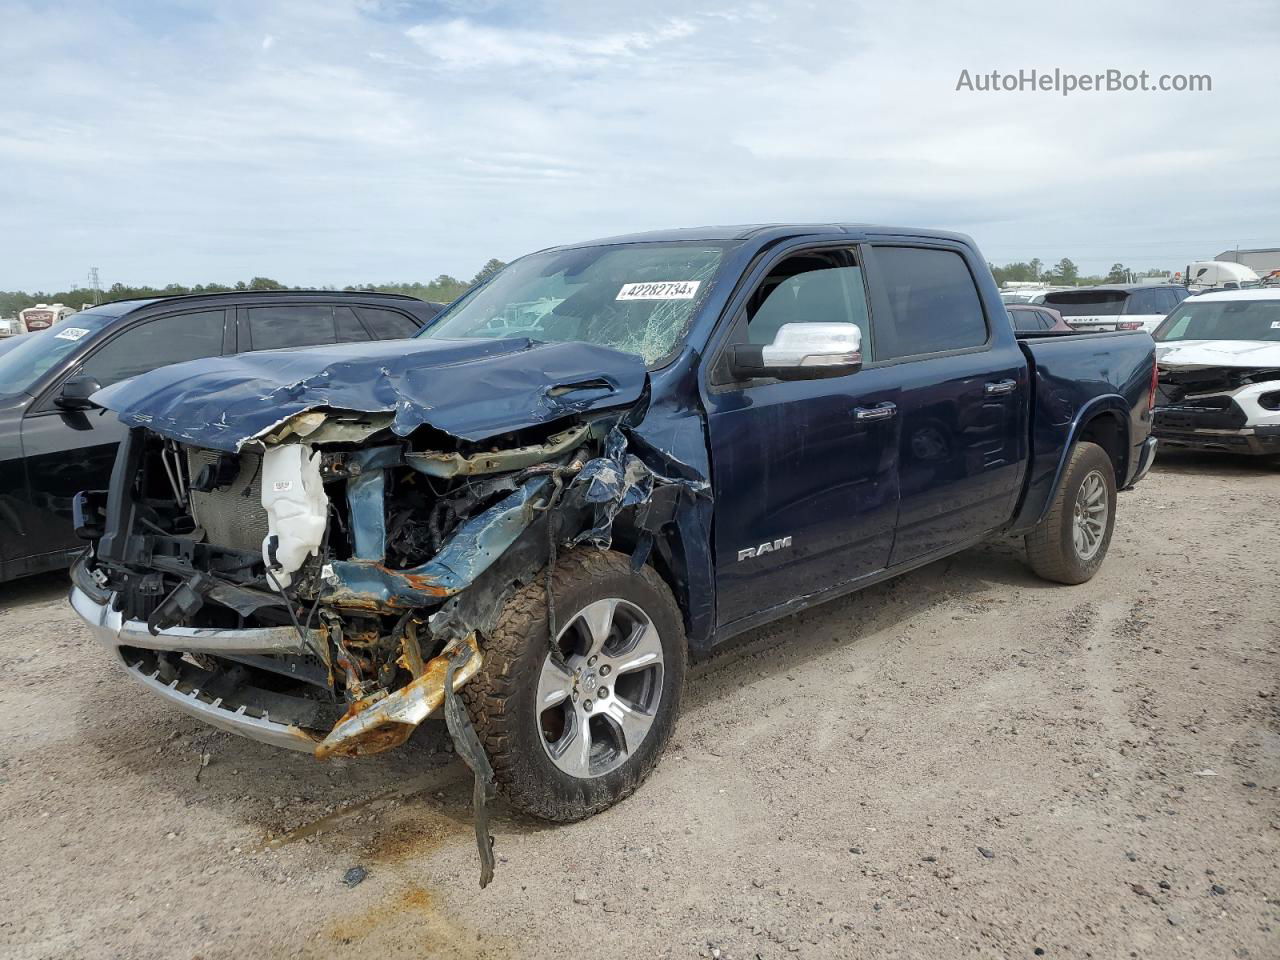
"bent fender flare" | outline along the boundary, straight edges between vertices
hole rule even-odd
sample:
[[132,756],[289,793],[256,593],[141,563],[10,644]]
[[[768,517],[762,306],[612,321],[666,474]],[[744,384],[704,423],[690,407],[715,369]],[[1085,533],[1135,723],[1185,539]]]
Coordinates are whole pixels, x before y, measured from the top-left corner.
[[[1091,399],[1076,412],[1071,422],[1067,437],[1059,454],[1052,481],[1034,519],[1028,519],[1026,515],[1028,503],[1024,500],[1009,531],[1016,533],[1025,533],[1043,521],[1062,482],[1072,450],[1084,428],[1100,414],[1116,413],[1122,422],[1125,437],[1122,455],[1127,466],[1131,446],[1130,407],[1120,394],[1105,394]],[[1117,477],[1117,488],[1123,487],[1123,477]]]

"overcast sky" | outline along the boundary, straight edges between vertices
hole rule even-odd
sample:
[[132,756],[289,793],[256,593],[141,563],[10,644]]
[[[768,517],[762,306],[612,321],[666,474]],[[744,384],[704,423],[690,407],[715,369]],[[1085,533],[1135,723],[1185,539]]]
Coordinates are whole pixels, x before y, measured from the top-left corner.
[[[18,3],[0,0],[0,289],[65,289],[99,266],[105,284],[228,281],[259,275],[306,286],[472,275],[488,257],[509,258],[556,243],[666,226],[793,220],[842,220],[946,227],[972,233],[991,261],[1072,258],[1089,273],[1111,265],[1178,267],[1231,246],[1280,246],[1280,3],[1239,0],[1224,8],[1200,3],[861,2],[550,2],[342,0]],[[1081,73],[1107,70],[1210,74],[1211,93],[957,93],[959,73],[1056,68]]]

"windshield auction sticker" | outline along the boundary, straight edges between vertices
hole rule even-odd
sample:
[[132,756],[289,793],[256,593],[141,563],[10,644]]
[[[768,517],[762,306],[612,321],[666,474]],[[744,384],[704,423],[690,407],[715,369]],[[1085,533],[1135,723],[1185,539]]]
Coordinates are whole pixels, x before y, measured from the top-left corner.
[[70,327],[62,330],[55,334],[56,338],[73,341],[77,341],[90,333],[89,329],[74,327]]
[[694,298],[700,286],[700,281],[666,281],[662,282],[641,282],[624,284],[615,298],[619,301],[634,300],[690,300]]

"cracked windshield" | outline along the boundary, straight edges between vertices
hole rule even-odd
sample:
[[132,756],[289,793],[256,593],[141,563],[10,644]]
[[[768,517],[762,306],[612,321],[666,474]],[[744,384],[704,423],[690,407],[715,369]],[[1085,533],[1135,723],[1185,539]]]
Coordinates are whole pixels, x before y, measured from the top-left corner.
[[587,247],[532,255],[515,262],[422,334],[427,337],[450,339],[526,337],[543,342],[583,341],[638,355],[651,364],[674,351],[721,262],[725,245],[677,243]]

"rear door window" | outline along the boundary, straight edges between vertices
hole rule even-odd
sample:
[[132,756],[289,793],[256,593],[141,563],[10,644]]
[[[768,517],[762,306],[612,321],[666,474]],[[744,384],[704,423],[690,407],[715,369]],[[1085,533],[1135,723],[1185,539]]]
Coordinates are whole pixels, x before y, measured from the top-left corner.
[[1037,311],[1016,310],[1009,312],[1016,332],[1037,332],[1044,328]]
[[163,317],[137,324],[111,339],[87,358],[79,372],[105,386],[170,364],[222,355],[226,310],[212,310]]
[[375,339],[395,339],[413,337],[418,331],[419,327],[413,320],[397,311],[360,306],[358,309],[361,316],[367,324]]
[[252,350],[258,350],[308,346],[333,343],[337,340],[332,306],[324,304],[298,304],[289,305],[254,307],[247,308],[248,323]]
[[1148,315],[1165,312],[1158,308],[1156,301],[1157,291],[1151,290],[1139,290],[1131,293],[1126,304],[1124,311],[1125,315]]
[[899,358],[983,346],[989,337],[982,305],[974,279],[961,255],[951,250],[894,246],[875,247],[875,257],[893,315],[887,324],[877,324],[877,359]]
[[335,306],[333,309],[338,342],[359,342],[371,340],[370,335],[352,309],[346,306]]

